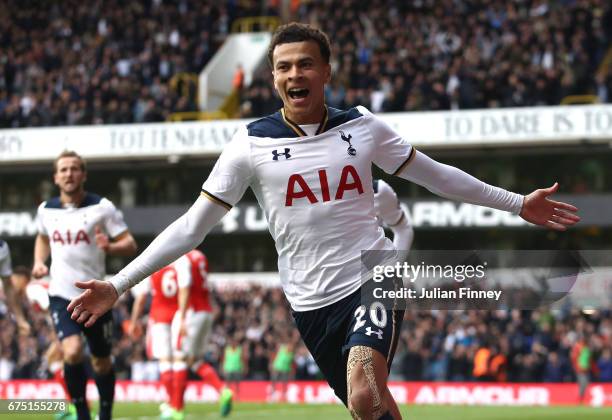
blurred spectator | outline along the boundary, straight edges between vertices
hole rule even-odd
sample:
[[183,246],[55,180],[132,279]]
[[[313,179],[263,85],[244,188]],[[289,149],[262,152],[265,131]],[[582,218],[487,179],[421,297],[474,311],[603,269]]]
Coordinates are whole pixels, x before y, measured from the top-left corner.
[[491,350],[487,347],[480,347],[476,352],[474,356],[473,365],[473,370],[472,374],[475,379],[481,381],[491,381],[489,366],[491,354]]
[[300,344],[296,350],[295,363],[296,367],[295,378],[297,380],[309,380],[322,379],[322,375],[320,375],[319,369],[314,359],[310,353],[305,346],[306,345]]
[[447,376],[447,380],[452,381],[456,381],[461,382],[466,381],[471,378],[471,365],[470,361],[466,352],[466,346],[460,345],[456,345],[450,358],[449,363]]
[[17,361],[15,365],[12,377],[16,379],[24,379],[37,377],[38,357],[36,349],[37,349],[35,337],[28,336],[20,336],[17,338],[19,351]]
[[591,379],[590,377],[592,364],[592,353],[583,334],[580,334],[571,351],[571,360],[579,387],[579,397],[581,402],[584,398],[585,394]]
[[492,380],[498,382],[506,382],[507,378],[507,359],[505,354],[501,353],[498,346],[492,346],[489,364],[489,375]]
[[423,359],[421,355],[421,348],[417,342],[411,341],[406,344],[408,348],[401,361],[402,367],[401,371],[405,380],[410,380],[417,381],[422,380]]
[[559,356],[556,352],[551,352],[548,356],[548,360],[546,364],[544,376],[543,380],[546,382],[551,382],[553,383],[566,381],[567,377],[566,367],[563,363]]
[[602,353],[602,354],[597,363],[597,367],[599,372],[599,382],[612,382],[612,350],[609,348],[605,348]]
[[238,394],[239,392],[239,383],[243,378],[245,370],[245,362],[246,356],[244,348],[236,334],[234,336],[230,337],[229,342],[224,348],[222,365],[223,367],[223,372],[228,387]]
[[244,86],[244,80],[245,76],[243,68],[241,64],[238,64],[233,76],[232,81],[232,88],[238,92],[239,96],[240,97],[241,97],[243,88]]
[[[286,398],[287,384],[292,375],[294,358],[295,356],[294,347],[288,331],[284,338],[280,340],[270,368],[271,372],[271,391],[270,393],[273,401],[285,401]],[[280,391],[278,385],[279,381],[280,383]]]
[[262,344],[257,341],[254,346],[253,355],[249,357],[248,366],[248,378],[254,380],[266,380],[270,379],[269,358],[266,350]]

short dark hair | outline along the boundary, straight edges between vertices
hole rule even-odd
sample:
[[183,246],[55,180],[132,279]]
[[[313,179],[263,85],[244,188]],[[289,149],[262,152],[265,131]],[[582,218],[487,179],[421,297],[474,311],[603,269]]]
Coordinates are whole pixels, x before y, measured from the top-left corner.
[[86,170],[86,163],[84,159],[77,152],[69,150],[65,150],[55,159],[54,164],[54,173],[57,172],[59,160],[63,158],[70,157],[78,158],[80,160],[81,164],[80,166],[82,171],[85,172]]
[[274,33],[268,49],[268,58],[270,66],[273,67],[273,53],[276,46],[279,45],[289,43],[309,41],[313,41],[317,43],[319,47],[321,55],[326,63],[329,63],[331,52],[329,39],[327,35],[322,31],[309,25],[295,22],[293,22],[277,28]]

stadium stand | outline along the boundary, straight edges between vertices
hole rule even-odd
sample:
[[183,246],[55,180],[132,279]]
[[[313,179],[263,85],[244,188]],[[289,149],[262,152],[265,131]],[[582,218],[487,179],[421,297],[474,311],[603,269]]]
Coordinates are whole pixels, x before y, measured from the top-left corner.
[[2,3],[5,11],[0,18],[0,46],[4,52],[0,66],[0,128],[95,124],[111,124],[164,121],[171,112],[196,111],[196,87],[173,88],[174,76],[184,73],[198,73],[229,34],[232,22],[239,18],[275,12],[260,8],[256,2],[232,2],[217,4],[213,2],[142,0],[125,3],[118,1],[98,1],[85,3],[74,1],[34,3],[12,0]]
[[[327,91],[327,105],[343,108],[361,104],[376,112],[390,112],[557,105],[568,95],[595,94],[600,102],[612,101],[612,73],[607,69],[601,74],[596,71],[605,56],[612,37],[612,5],[605,0],[563,1],[529,0],[510,2],[498,0],[393,2],[379,1],[343,1],[305,2],[299,10],[299,21],[319,25],[334,41],[333,80]],[[278,105],[270,89],[268,68],[246,90],[241,115],[247,117],[264,115]]]
[[[493,2],[481,0],[469,2],[346,2],[304,2],[298,10],[298,20],[319,25],[335,40],[334,80],[327,92],[328,105],[342,108],[362,103],[376,112],[458,109],[559,104],[568,95],[594,94],[602,103],[612,101],[612,72],[595,72],[606,54],[612,30],[612,7],[605,0]],[[165,121],[171,113],[197,111],[195,85],[176,89],[174,75],[199,72],[222,43],[236,18],[278,13],[274,7],[257,6],[257,2],[230,2],[225,6],[190,1],[166,2],[159,0],[130,2],[129,7],[117,7],[116,1],[87,4],[71,1],[35,6],[12,0],[5,7],[10,12],[2,16],[0,44],[6,53],[0,69],[0,127],[20,127]],[[240,116],[249,117],[265,115],[280,105],[269,84],[269,72],[267,68],[244,90]],[[335,11],[335,19],[320,19],[328,7]]]

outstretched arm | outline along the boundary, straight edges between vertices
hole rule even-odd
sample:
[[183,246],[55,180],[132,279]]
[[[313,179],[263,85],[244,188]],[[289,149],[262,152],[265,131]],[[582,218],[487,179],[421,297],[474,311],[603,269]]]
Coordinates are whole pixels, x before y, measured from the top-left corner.
[[110,309],[121,294],[151,274],[174,261],[179,257],[199,245],[206,235],[227,212],[226,208],[215,203],[201,195],[188,211],[164,230],[142,253],[109,281],[92,280],[84,282],[76,282],[76,286],[86,290],[71,301],[67,309],[72,312],[72,319],[89,327],[102,315]]
[[569,204],[548,199],[559,188],[557,183],[550,188],[537,190],[526,196],[519,195],[485,183],[466,173],[457,168],[440,163],[415,150],[414,158],[398,176],[423,186],[432,192],[443,197],[455,200],[502,210],[508,211],[519,215],[528,222],[561,231],[581,220],[575,213],[577,208]]

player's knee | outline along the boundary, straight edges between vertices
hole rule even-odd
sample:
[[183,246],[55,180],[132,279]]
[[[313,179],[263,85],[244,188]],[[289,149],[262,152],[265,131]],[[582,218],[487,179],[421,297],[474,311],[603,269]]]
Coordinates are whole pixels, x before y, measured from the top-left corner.
[[354,418],[361,419],[378,419],[381,414],[385,412],[386,404],[383,398],[384,393],[380,391],[385,389],[384,380],[385,379],[376,374],[376,354],[371,348],[363,346],[356,346],[350,349],[347,365],[347,385],[349,390],[348,401],[350,410]]
[[76,364],[81,362],[83,357],[83,347],[80,338],[75,335],[67,338],[62,341],[62,349],[64,361],[69,364]]
[[186,354],[182,351],[174,351],[173,354],[172,358],[174,362],[186,362]]
[[58,341],[52,341],[48,349],[45,353],[45,358],[48,365],[50,365],[55,362],[63,360],[63,355],[61,345]]
[[110,357],[93,357],[92,355],[91,361],[93,370],[98,374],[105,374],[109,372],[112,368],[112,362]]
[[361,420],[372,419],[373,396],[372,396],[370,388],[366,385],[364,386],[358,385],[354,387],[351,387],[351,394],[348,402],[350,410],[354,418]]

